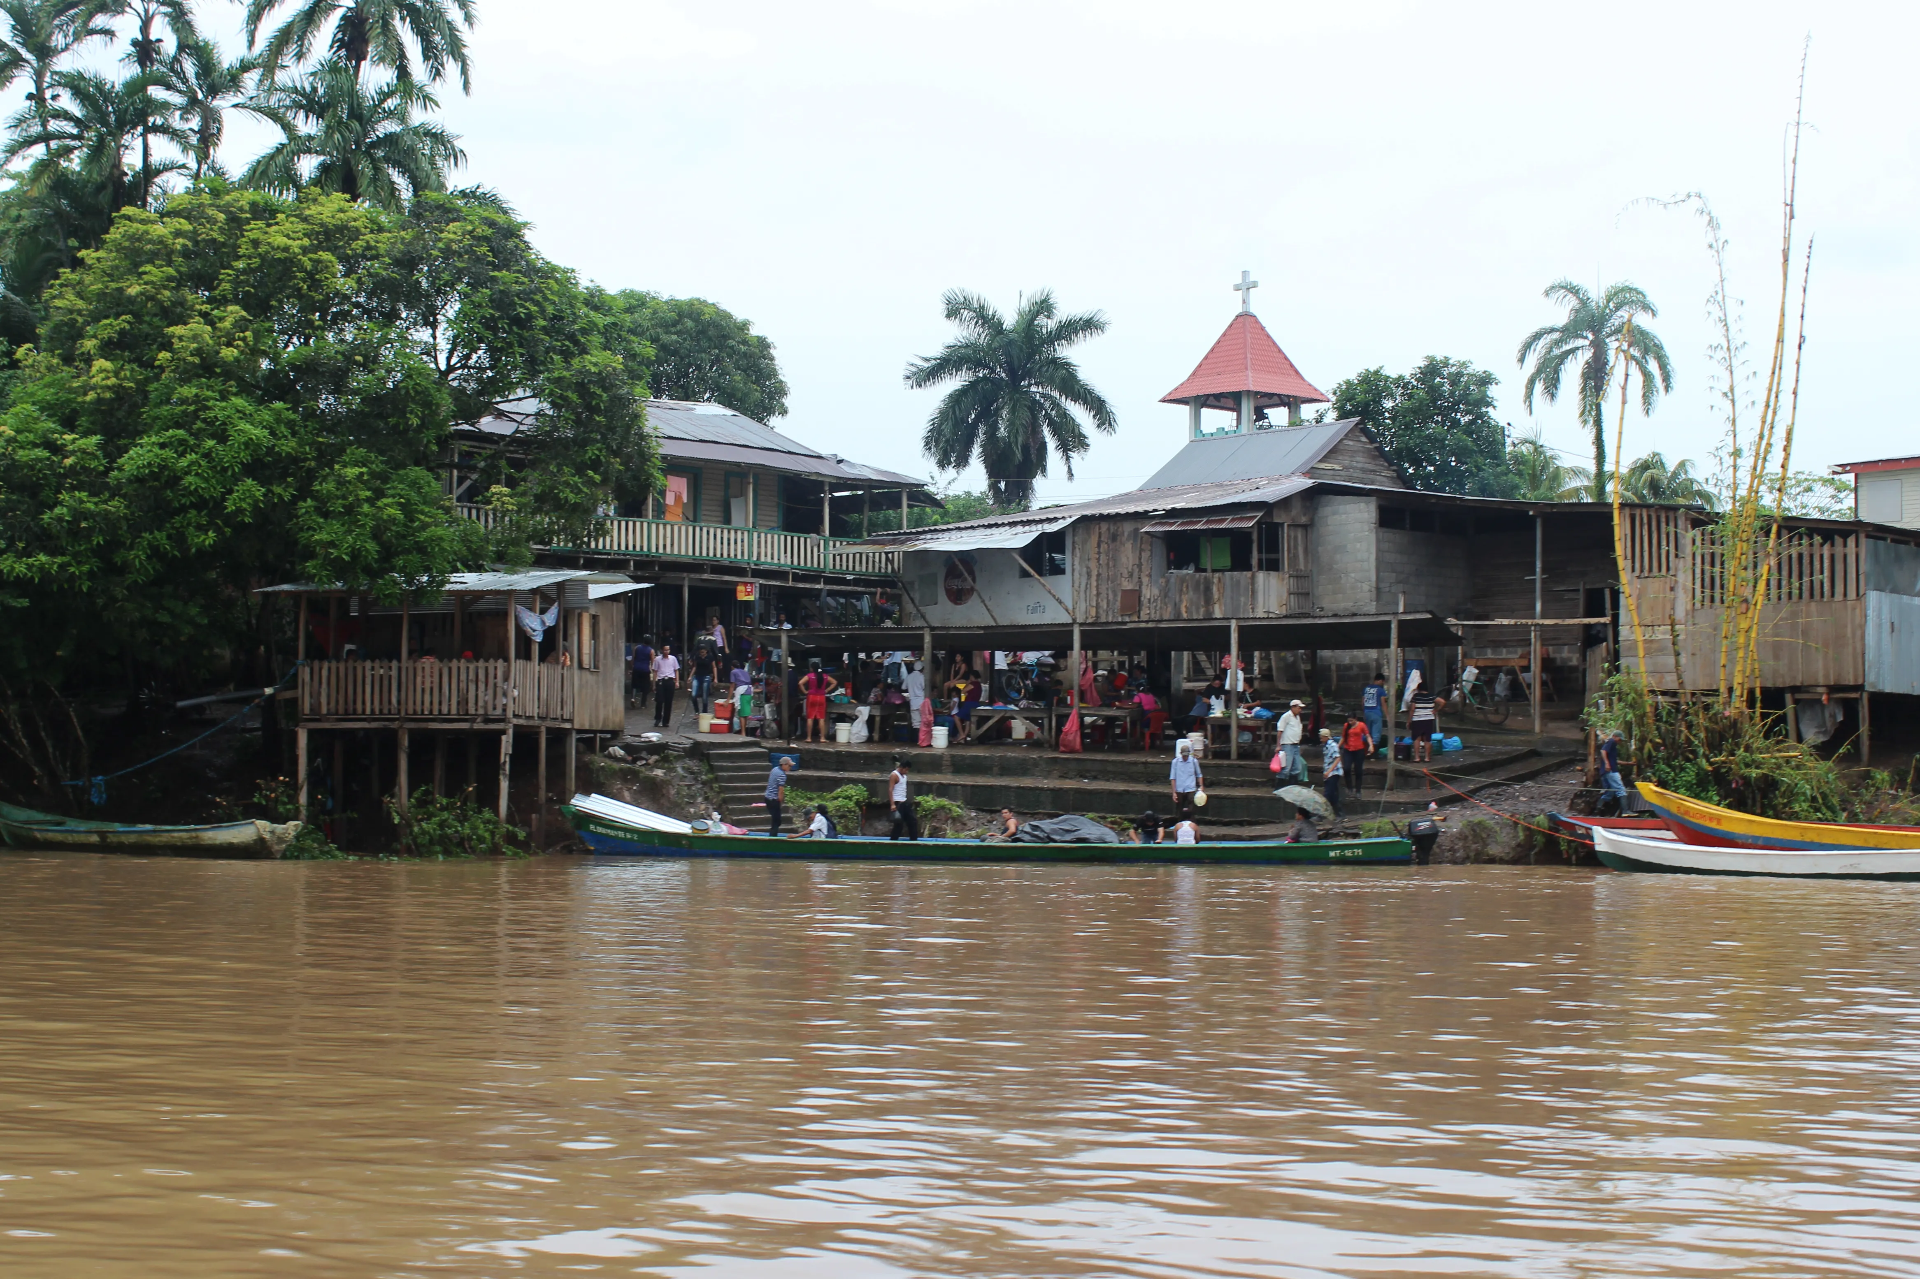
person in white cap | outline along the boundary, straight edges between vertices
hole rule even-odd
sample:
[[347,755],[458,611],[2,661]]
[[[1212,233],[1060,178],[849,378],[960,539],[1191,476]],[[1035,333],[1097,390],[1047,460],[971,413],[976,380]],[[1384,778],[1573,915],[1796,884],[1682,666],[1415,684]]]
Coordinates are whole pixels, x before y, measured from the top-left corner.
[[1299,712],[1305,707],[1300,699],[1292,699],[1287,711],[1280,716],[1277,723],[1279,745],[1285,757],[1283,776],[1290,778],[1300,770],[1301,750],[1300,744],[1303,734],[1303,721]]

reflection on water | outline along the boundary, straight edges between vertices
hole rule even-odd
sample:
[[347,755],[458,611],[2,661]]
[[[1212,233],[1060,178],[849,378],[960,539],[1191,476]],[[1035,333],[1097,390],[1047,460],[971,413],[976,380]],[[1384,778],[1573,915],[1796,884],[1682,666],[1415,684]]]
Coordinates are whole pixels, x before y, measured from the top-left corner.
[[454,865],[224,864],[8,854],[0,870],[0,1274],[22,1277],[633,1273],[755,1279],[796,1276],[1920,1275],[1914,912],[1920,885],[1673,879],[1517,868],[1403,870],[816,866],[756,863]]

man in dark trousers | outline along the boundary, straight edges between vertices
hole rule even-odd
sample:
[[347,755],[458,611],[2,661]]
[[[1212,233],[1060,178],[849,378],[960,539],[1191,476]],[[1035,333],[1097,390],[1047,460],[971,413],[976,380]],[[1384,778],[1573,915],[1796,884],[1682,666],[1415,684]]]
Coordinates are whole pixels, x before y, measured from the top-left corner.
[[887,783],[892,822],[890,840],[899,840],[904,830],[909,840],[916,841],[920,838],[920,827],[910,789],[910,765],[905,758],[896,759],[895,767],[887,779]]
[[671,644],[663,642],[653,660],[652,667],[655,702],[655,728],[670,729],[672,725],[673,705],[680,669],[679,659],[673,655]]
[[765,804],[769,819],[768,836],[778,836],[782,817],[782,805],[789,774],[796,765],[793,757],[783,755],[771,768],[764,796]]

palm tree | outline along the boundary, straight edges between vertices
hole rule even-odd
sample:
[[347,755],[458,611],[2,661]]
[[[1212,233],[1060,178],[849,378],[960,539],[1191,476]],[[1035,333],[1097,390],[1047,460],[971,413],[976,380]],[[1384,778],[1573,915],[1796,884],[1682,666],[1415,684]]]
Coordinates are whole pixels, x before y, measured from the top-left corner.
[[45,109],[33,103],[7,123],[14,136],[3,157],[9,163],[36,146],[47,152],[28,174],[29,189],[38,189],[62,164],[73,163],[81,175],[104,186],[110,210],[149,200],[155,178],[186,167],[175,160],[157,164],[144,154],[137,178],[128,179],[127,155],[136,142],[155,135],[185,151],[191,146],[192,136],[172,122],[171,107],[154,93],[168,81],[165,72],[136,72],[118,82],[91,72],[56,72],[51,84],[60,91]]
[[[294,0],[298,7],[271,35],[263,49],[270,77],[281,67],[302,64],[312,56],[330,22],[333,29],[325,44],[330,58],[348,64],[356,81],[367,63],[392,70],[399,80],[413,80],[416,54],[427,84],[436,83],[457,67],[463,93],[470,93],[470,61],[463,31],[473,30],[475,0]],[[250,50],[257,42],[263,20],[289,0],[247,0],[246,31]]]
[[1669,466],[1661,453],[1654,451],[1634,461],[1622,475],[1622,497],[1639,502],[1666,504],[1698,505],[1710,510],[1717,508],[1717,496],[1695,473],[1691,459],[1684,459]]
[[0,42],[0,89],[26,74],[33,84],[28,97],[31,115],[43,135],[50,131],[50,111],[56,95],[51,82],[61,60],[90,40],[113,37],[113,30],[98,20],[112,6],[104,0],[0,0],[0,16],[8,23],[8,34]]
[[1542,296],[1568,309],[1563,323],[1539,327],[1520,345],[1517,362],[1522,366],[1535,359],[1523,388],[1523,399],[1530,412],[1536,388],[1549,405],[1557,401],[1567,369],[1578,361],[1579,417],[1592,433],[1594,447],[1593,500],[1609,500],[1603,420],[1606,395],[1618,356],[1626,361],[1628,374],[1640,373],[1642,413],[1650,413],[1657,394],[1672,389],[1671,365],[1662,343],[1652,332],[1634,321],[1639,315],[1657,319],[1657,309],[1641,289],[1626,282],[1611,284],[1597,300],[1576,283],[1564,279],[1549,285]]
[[241,180],[247,185],[283,194],[306,188],[338,193],[400,212],[414,193],[446,190],[446,171],[466,162],[457,138],[435,124],[414,121],[415,108],[435,109],[437,101],[424,87],[401,77],[369,91],[346,63],[334,60],[295,82],[275,87],[268,97],[251,108],[280,126],[285,140],[254,161]]
[[906,386],[920,390],[955,381],[930,418],[923,437],[923,449],[941,470],[962,471],[976,455],[987,473],[989,497],[997,507],[1030,508],[1035,477],[1047,474],[1050,446],[1059,453],[1071,480],[1073,460],[1091,445],[1073,410],[1082,410],[1096,429],[1111,434],[1116,428],[1116,416],[1102,396],[1084,381],[1076,364],[1063,354],[1066,348],[1105,331],[1109,322],[1098,311],[1056,317],[1056,303],[1050,289],[1022,299],[1010,325],[984,298],[959,289],[944,294],[945,317],[962,331],[934,357],[915,360],[905,371]]
[[169,64],[171,92],[177,97],[176,116],[192,135],[192,176],[196,182],[215,166],[215,157],[224,135],[225,107],[233,101],[243,110],[257,111],[246,99],[250,78],[261,69],[258,55],[248,55],[228,62],[211,41],[196,39],[183,43]]
[[1585,468],[1562,464],[1553,449],[1545,443],[1538,429],[1529,435],[1518,436],[1508,445],[1507,464],[1518,480],[1520,491],[1515,495],[1519,500],[1543,502],[1580,501],[1586,496],[1590,476]]

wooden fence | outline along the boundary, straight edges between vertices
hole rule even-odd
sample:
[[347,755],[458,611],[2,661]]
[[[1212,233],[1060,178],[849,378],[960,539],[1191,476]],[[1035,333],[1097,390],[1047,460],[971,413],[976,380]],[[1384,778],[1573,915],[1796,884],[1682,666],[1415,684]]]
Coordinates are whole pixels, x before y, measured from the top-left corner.
[[[851,540],[736,526],[621,517],[607,520],[605,530],[590,546],[593,551],[637,557],[704,561],[753,567],[780,568],[859,575],[892,576],[898,571],[899,552],[874,549],[849,549]],[[459,503],[458,512],[491,528],[497,516],[489,507]]]
[[312,661],[301,667],[298,690],[301,719],[433,720],[466,721],[572,723],[574,716],[577,672],[569,668],[523,660],[406,661],[388,660]]

